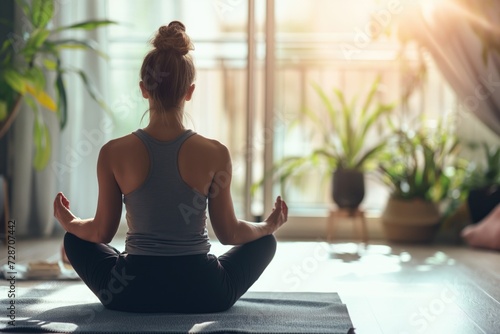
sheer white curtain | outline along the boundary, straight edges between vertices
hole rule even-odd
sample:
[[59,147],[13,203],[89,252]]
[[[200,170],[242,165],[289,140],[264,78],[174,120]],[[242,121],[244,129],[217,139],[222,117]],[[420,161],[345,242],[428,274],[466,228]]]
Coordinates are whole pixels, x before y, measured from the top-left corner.
[[[90,97],[78,75],[72,74],[66,76],[66,83],[68,103],[68,120],[66,128],[61,132],[59,150],[56,161],[52,165],[52,170],[57,176],[57,191],[63,191],[70,201],[73,213],[82,218],[94,217],[96,208],[98,191],[96,171],[97,160],[100,148],[110,138],[113,126],[111,120],[96,102]],[[66,67],[75,67],[83,70],[95,86],[100,98],[110,105],[108,90],[109,85],[107,71],[109,61],[99,56],[95,52],[70,50],[64,54],[63,61]],[[106,1],[98,0],[65,0],[57,2],[57,12],[54,22],[55,26],[64,26],[88,20],[107,19]],[[107,32],[105,26],[91,31],[77,30],[67,31],[61,37],[93,40],[100,51],[107,52]]]
[[[483,123],[496,134],[500,136],[500,55],[491,49],[485,62],[482,56],[483,45],[481,41],[471,28],[470,20],[475,20],[466,9],[460,7],[452,2],[440,2],[428,16],[409,15],[415,22],[406,22],[412,25],[414,34],[420,44],[430,51],[440,71],[457,94],[461,106],[474,115]],[[492,11],[500,11],[500,3],[496,2],[490,2]],[[496,30],[500,22],[489,21],[484,28],[488,30],[488,24]]]

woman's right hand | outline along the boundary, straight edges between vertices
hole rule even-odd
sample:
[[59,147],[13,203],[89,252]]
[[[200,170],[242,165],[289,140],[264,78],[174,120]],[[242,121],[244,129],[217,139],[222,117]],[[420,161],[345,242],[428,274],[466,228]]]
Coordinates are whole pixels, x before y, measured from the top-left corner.
[[272,213],[266,218],[264,222],[266,223],[272,233],[279,229],[287,220],[288,216],[288,208],[285,202],[281,198],[281,196],[278,196],[275,203]]

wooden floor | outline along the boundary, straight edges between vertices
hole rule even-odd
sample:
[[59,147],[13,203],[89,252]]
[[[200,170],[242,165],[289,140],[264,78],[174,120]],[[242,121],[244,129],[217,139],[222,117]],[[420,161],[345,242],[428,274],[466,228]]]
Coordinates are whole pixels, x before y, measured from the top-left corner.
[[[365,247],[352,243],[338,243],[330,245],[324,242],[280,242],[275,259],[251,290],[256,291],[296,291],[337,292],[348,308],[352,320],[358,334],[396,333],[438,333],[463,334],[486,333],[491,334],[500,333],[500,253],[470,249],[465,247],[437,246],[410,246],[373,244]],[[59,256],[60,239],[19,241],[16,246],[18,263],[34,260],[49,259],[56,260]],[[214,243],[211,251],[218,256],[229,247]],[[119,249],[123,249],[123,240],[115,239],[112,244]],[[38,282],[19,282],[21,287],[36,284]],[[6,258],[2,255],[2,264],[6,263]]]

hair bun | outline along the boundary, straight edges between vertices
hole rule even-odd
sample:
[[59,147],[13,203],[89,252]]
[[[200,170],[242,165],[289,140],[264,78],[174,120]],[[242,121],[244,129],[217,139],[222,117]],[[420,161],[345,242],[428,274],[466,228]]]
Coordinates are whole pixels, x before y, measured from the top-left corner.
[[190,50],[194,50],[194,47],[189,37],[186,33],[184,24],[178,21],[171,21],[168,26],[161,26],[152,42],[153,45],[156,49],[164,51],[171,50],[178,53],[182,55],[186,55]]

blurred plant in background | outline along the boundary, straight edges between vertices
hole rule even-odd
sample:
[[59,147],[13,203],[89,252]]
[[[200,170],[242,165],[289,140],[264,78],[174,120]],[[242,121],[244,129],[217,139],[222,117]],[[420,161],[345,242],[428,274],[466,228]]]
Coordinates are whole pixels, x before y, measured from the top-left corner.
[[456,136],[443,127],[442,121],[435,129],[424,127],[413,130],[404,131],[400,129],[395,130],[394,137],[381,157],[379,168],[381,179],[391,190],[391,196],[403,199],[419,198],[426,201],[437,203],[451,197],[458,198],[462,196],[459,192],[460,187],[465,179],[467,162],[459,157],[460,144]]
[[[35,151],[34,166],[36,170],[43,170],[48,163],[51,153],[51,136],[39,111],[40,106],[57,114],[61,129],[65,127],[68,115],[66,90],[64,80],[64,73],[76,73],[81,79],[90,95],[104,110],[106,108],[95,88],[83,70],[63,64],[61,60],[61,52],[66,49],[81,50],[92,50],[100,56],[107,57],[96,49],[96,43],[90,40],[69,38],[65,39],[55,39],[54,35],[63,31],[80,29],[89,30],[115,23],[108,20],[94,20],[77,23],[67,26],[48,29],[54,14],[54,0],[36,0],[30,1],[20,0],[16,2],[24,14],[23,23],[23,28],[28,27],[28,31],[22,31],[20,35],[10,34],[0,47],[0,139],[4,136],[10,128],[21,108],[22,101],[35,113],[35,121],[33,130]],[[2,22],[11,26],[13,32],[14,22]],[[51,90],[55,91],[55,100],[51,95]]]
[[[377,130],[376,125],[396,108],[394,103],[382,103],[378,97],[381,78],[377,76],[363,100],[356,96],[349,102],[343,92],[337,88],[333,89],[334,99],[330,98],[323,88],[316,84],[311,85],[322,103],[322,109],[314,110],[305,107],[302,112],[305,117],[305,121],[312,124],[310,138],[321,137],[321,143],[309,154],[302,156],[290,156],[276,162],[271,172],[282,187],[282,193],[285,193],[285,186],[289,181],[299,179],[300,175],[312,168],[318,169],[321,165],[325,165],[328,171],[327,176],[336,169],[353,170],[361,172],[376,168],[376,159],[386,144],[387,138],[379,130],[376,139],[370,136]],[[296,126],[300,120],[297,120],[291,127]],[[262,179],[254,188],[263,182]]]

